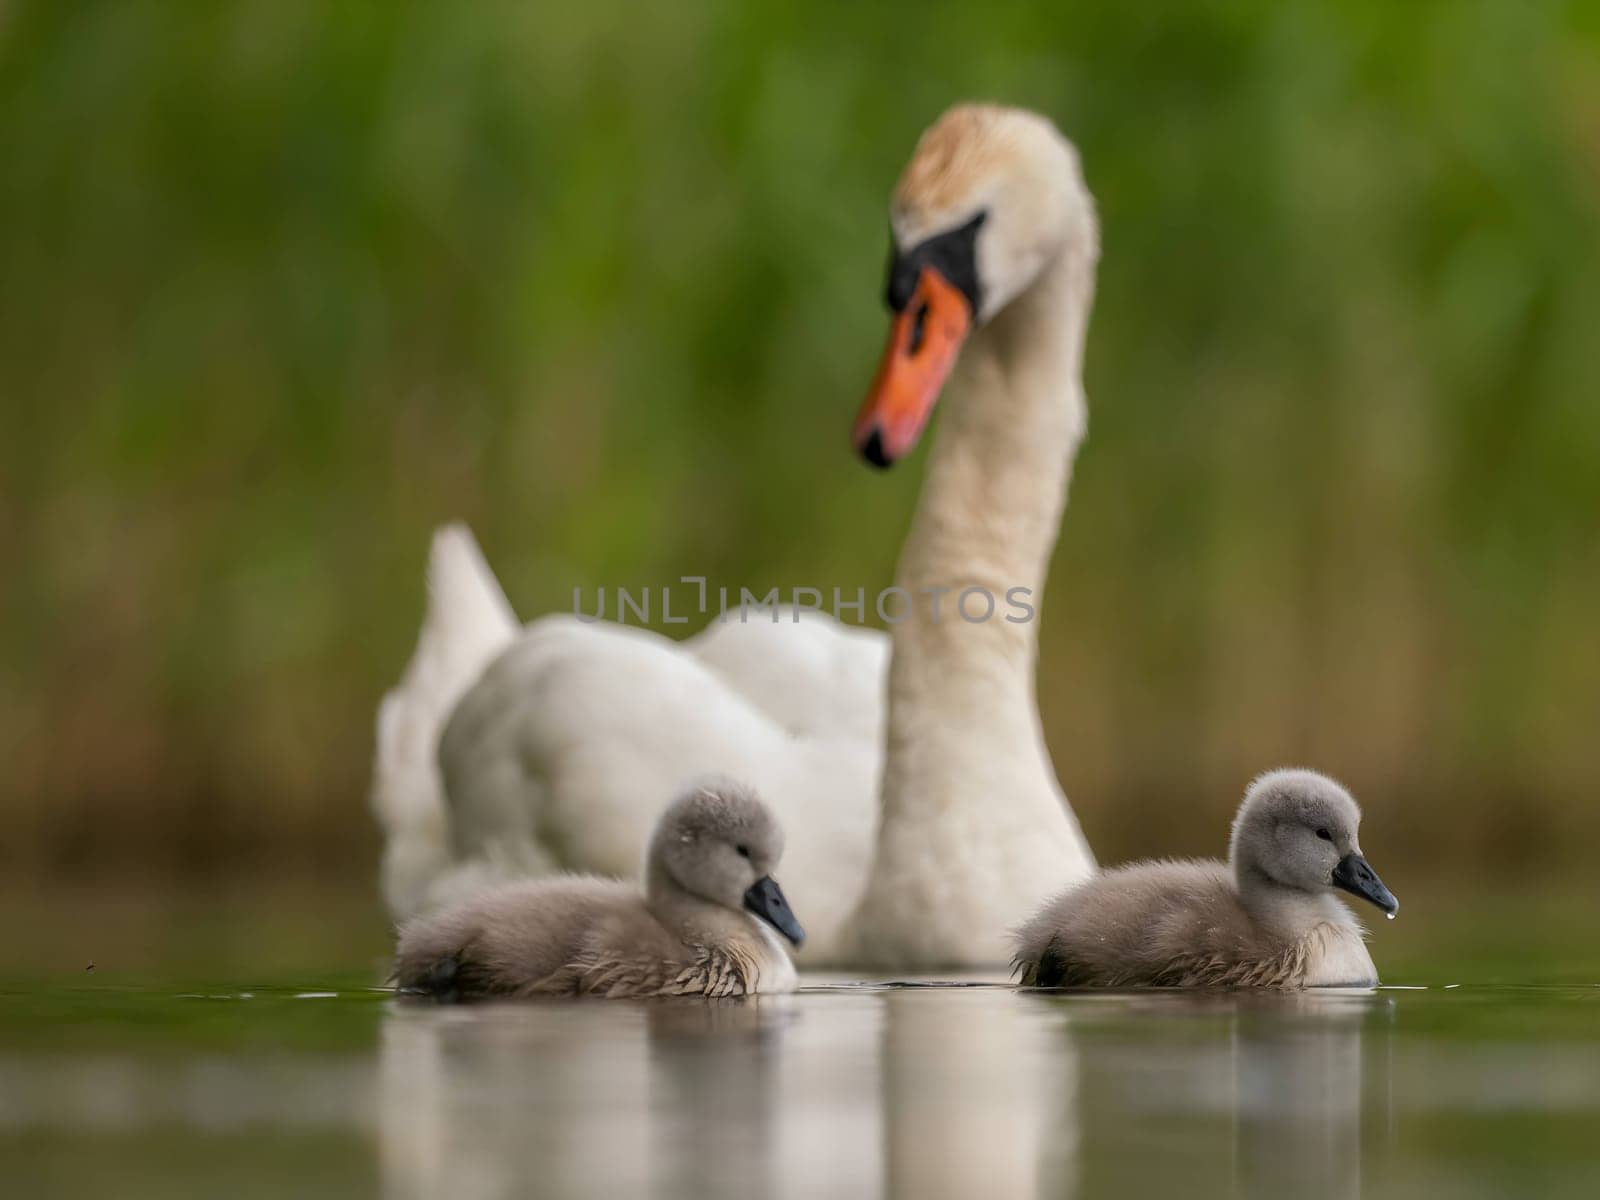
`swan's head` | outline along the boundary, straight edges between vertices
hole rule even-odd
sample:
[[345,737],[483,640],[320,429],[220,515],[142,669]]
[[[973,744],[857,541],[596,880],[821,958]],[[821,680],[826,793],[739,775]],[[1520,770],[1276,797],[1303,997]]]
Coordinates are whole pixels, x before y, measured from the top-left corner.
[[856,448],[871,464],[885,468],[914,447],[966,337],[1027,291],[1047,265],[1074,246],[1092,261],[1097,245],[1096,222],[1075,149],[1045,117],[1024,110],[988,105],[961,105],[949,110],[924,133],[896,188],[891,208],[891,247],[887,299],[893,315],[888,349],[853,432]]
[[696,783],[669,805],[658,822],[650,849],[649,874],[664,873],[680,890],[723,907],[751,912],[798,946],[805,935],[772,874],[784,849],[784,832],[768,808],[749,789],[725,779],[715,778]]
[[1369,901],[1392,917],[1398,910],[1398,902],[1364,858],[1358,840],[1361,813],[1355,801],[1345,789],[1327,776],[1308,770],[1276,770],[1263,775],[1251,783],[1234,822],[1229,858],[1241,883],[1263,876],[1281,886],[1309,893],[1339,888]]

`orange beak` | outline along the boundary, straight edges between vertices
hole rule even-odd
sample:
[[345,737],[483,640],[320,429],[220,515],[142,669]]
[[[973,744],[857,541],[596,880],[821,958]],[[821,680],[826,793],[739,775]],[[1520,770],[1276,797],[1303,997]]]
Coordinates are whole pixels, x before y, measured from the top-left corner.
[[853,442],[858,452],[872,465],[885,468],[914,448],[971,326],[972,317],[965,294],[931,266],[922,269],[910,301],[894,316],[885,355],[853,429]]

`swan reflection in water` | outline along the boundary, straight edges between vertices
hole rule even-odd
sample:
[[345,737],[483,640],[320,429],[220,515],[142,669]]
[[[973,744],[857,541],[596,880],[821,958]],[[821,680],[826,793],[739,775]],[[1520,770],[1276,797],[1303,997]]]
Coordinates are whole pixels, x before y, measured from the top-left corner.
[[1197,1194],[1359,1196],[1364,1073],[1363,1035],[1384,1038],[1391,1000],[1371,994],[1099,996],[1024,992],[985,986],[878,988],[838,986],[746,1001],[522,1004],[450,1009],[397,1003],[384,1021],[380,1088],[380,1151],[388,1197],[529,1195],[943,1197],[1090,1196],[1161,1187]]

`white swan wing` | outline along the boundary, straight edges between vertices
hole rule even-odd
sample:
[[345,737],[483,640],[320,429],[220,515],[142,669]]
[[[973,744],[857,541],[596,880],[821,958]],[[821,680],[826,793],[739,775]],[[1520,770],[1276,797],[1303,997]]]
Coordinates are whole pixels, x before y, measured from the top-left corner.
[[[730,775],[757,788],[789,833],[781,877],[819,947],[825,945],[859,891],[874,828],[881,717],[868,711],[868,694],[881,695],[882,649],[870,639],[837,637],[847,631],[767,626],[765,636],[707,639],[714,651],[707,662],[691,647],[637,628],[552,615],[530,625],[461,698],[440,741],[440,760],[449,802],[455,872],[440,883],[448,895],[487,878],[576,870],[637,878],[646,842],[663,805],[689,779],[712,772]],[[841,713],[854,713],[853,724],[827,712],[826,697],[800,694],[807,687],[835,688]],[[864,648],[861,666],[844,662],[852,645]],[[779,711],[769,711],[757,701],[763,694]],[[737,646],[766,653],[729,653]]]
[[826,613],[782,606],[740,614],[733,610],[684,643],[682,649],[745,697],[753,706],[793,733],[810,736],[881,737],[890,639],[881,631],[847,626]]
[[500,650],[514,639],[518,626],[510,606],[467,527],[456,523],[435,531],[428,567],[428,606],[417,646],[400,682],[384,698],[379,709],[371,804],[386,837],[382,870],[384,897],[397,917],[416,912],[437,874],[449,864],[448,817],[436,756],[439,731],[461,696]]

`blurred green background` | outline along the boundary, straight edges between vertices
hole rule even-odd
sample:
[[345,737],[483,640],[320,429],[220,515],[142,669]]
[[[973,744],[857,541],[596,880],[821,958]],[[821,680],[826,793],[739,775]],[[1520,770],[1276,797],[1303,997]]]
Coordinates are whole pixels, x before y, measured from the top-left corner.
[[887,193],[919,130],[954,99],[991,97],[1048,112],[1079,145],[1103,223],[1103,259],[1087,364],[1092,415],[1043,614],[1040,702],[1060,777],[1101,857],[1218,852],[1243,783],[1262,767],[1298,761],[1336,773],[1366,802],[1368,853],[1399,893],[1423,878],[1541,888],[1588,877],[1600,828],[1600,4],[1555,0],[1305,3],[558,4],[11,0],[0,11],[0,869],[37,910],[149,887],[232,888],[271,878],[284,903],[380,929],[367,790],[373,708],[413,647],[430,528],[465,517],[523,617],[570,605],[573,587],[659,585],[691,572],[736,586],[885,586],[917,492],[922,456],[883,476],[852,458],[846,432],[881,346]]

